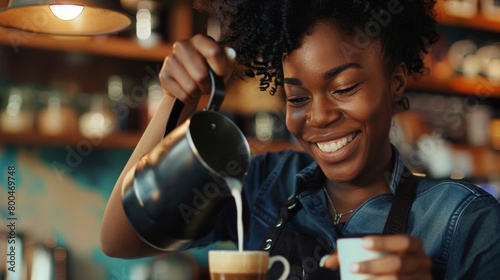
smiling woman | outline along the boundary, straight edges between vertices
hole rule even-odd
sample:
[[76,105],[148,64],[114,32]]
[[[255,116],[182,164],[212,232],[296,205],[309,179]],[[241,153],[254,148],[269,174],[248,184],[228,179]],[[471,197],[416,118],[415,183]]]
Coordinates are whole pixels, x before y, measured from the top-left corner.
[[[330,22],[326,21],[317,24],[300,42],[298,48],[283,58],[284,87],[287,103],[287,127],[301,145],[317,162],[327,177],[338,183],[361,181],[377,183],[377,178],[389,167],[392,153],[388,137],[392,116],[395,112],[397,102],[401,99],[405,89],[407,72],[405,64],[401,64],[389,73],[380,68],[385,63],[379,42],[368,44],[362,52],[345,57],[340,43],[355,44],[355,38],[339,30]],[[389,186],[384,182],[380,182],[372,190],[380,193],[389,192]],[[347,208],[357,208],[353,205]]]
[[[107,207],[101,234],[103,250],[108,254],[120,257],[136,257],[160,253],[137,236],[127,220],[120,202],[120,190],[133,182],[137,168],[148,164],[148,158],[161,152],[161,146],[152,139],[160,139],[173,99],[185,102],[184,120],[193,112],[201,95],[211,92],[207,64],[219,75],[228,79],[232,76],[261,79],[261,89],[271,94],[283,90],[286,100],[286,125],[304,151],[270,152],[253,158],[243,183],[243,218],[245,230],[244,250],[265,249],[273,255],[284,255],[290,263],[292,277],[299,279],[336,279],[338,264],[336,243],[339,238],[364,236],[366,247],[384,253],[378,259],[356,263],[352,268],[358,273],[409,279],[489,279],[500,273],[500,268],[495,264],[500,256],[500,204],[491,196],[474,185],[456,181],[439,181],[414,177],[405,166],[401,156],[389,139],[392,117],[403,109],[408,109],[408,103],[404,96],[408,77],[423,75],[426,70],[422,57],[437,40],[433,8],[435,0],[347,0],[329,1],[275,0],[255,1],[204,0],[197,3],[198,7],[213,14],[221,22],[221,36],[218,42],[202,34],[175,44],[172,54],[165,59],[160,77],[165,93],[162,107],[151,123],[118,180]],[[218,218],[218,222],[210,234],[191,243],[195,247],[222,240],[237,241],[235,209],[229,205]],[[171,190],[178,188],[165,182],[164,188]],[[276,276],[280,272],[271,270],[270,277]]]

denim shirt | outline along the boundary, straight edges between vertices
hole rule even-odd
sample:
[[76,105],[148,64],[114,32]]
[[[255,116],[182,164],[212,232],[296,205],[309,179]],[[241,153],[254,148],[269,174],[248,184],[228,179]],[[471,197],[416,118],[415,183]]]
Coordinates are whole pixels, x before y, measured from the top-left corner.
[[[382,233],[404,166],[402,158],[394,147],[395,165],[391,176],[387,177],[390,182],[391,193],[375,196],[364,202],[351,216],[339,232],[335,231],[332,219],[328,212],[326,198],[322,188],[325,182],[325,176],[315,161],[306,153],[287,150],[277,153],[269,153],[253,158],[243,189],[245,234],[244,245],[245,250],[257,250],[262,248],[266,232],[278,221],[280,208],[292,197],[296,195],[302,207],[287,224],[288,228],[310,235],[320,237],[335,252],[337,238],[365,234]],[[421,238],[425,251],[433,263],[432,273],[435,279],[500,279],[500,204],[489,194],[475,185],[457,181],[439,181],[418,177],[416,197],[411,209],[408,224],[408,234]],[[225,239],[236,240],[234,208],[226,210],[228,215],[223,218],[212,235],[203,242]],[[317,260],[323,256],[317,255]]]

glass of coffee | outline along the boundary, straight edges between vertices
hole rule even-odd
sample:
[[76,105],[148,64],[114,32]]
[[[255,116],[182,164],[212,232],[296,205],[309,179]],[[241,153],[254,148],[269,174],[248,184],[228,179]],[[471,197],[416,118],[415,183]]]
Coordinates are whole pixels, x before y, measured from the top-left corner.
[[279,279],[279,280],[283,280],[288,277],[290,270],[290,266],[287,260],[282,256],[269,256],[268,251],[249,251],[227,250],[213,250],[209,252],[209,267],[211,280],[266,280],[268,269],[276,262],[281,262],[283,265],[283,272]]

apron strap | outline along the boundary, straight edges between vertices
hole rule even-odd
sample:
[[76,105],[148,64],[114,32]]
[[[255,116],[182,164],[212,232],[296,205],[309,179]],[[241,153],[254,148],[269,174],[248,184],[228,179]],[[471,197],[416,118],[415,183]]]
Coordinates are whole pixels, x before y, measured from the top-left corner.
[[391,234],[406,233],[408,221],[410,210],[416,195],[417,184],[416,183],[416,177],[405,167],[400,179],[398,188],[397,189],[395,195],[383,232],[385,234]]
[[279,237],[289,218],[294,216],[293,215],[300,209],[300,205],[298,200],[295,195],[293,198],[289,200],[286,204],[281,207],[280,212],[280,216],[278,220],[267,232],[266,237],[262,246],[262,249],[271,253],[272,253],[276,243]]

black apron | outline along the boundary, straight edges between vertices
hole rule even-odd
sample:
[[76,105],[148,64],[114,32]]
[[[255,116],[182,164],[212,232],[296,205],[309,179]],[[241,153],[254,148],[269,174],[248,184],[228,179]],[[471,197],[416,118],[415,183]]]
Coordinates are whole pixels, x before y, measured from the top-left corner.
[[[338,270],[332,270],[320,267],[319,262],[322,257],[327,254],[331,254],[332,250],[326,241],[319,237],[306,234],[295,231],[286,227],[287,221],[297,213],[302,207],[296,195],[280,208],[280,216],[275,225],[268,230],[263,244],[262,249],[270,252],[270,255],[280,255],[286,257],[290,264],[290,273],[288,278],[293,280],[298,279],[308,280],[323,279],[340,279],[340,275]],[[408,218],[411,206],[415,197],[416,191],[416,178],[409,170],[405,168],[399,182],[400,185],[397,190],[382,234],[389,234],[406,233]],[[268,279],[277,279],[281,274],[283,270],[282,265],[274,265],[268,273]]]

